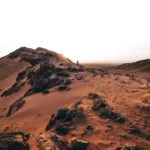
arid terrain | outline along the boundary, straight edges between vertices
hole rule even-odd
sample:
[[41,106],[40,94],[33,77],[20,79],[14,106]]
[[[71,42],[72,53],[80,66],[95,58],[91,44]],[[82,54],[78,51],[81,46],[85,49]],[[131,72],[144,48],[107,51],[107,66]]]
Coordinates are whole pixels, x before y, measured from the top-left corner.
[[84,66],[79,64],[75,64],[70,60],[62,55],[42,48],[33,49],[22,47],[0,59],[0,145],[0,150],[74,150],[150,150],[150,64],[150,60],[141,61],[136,63],[108,67],[100,67],[89,64]]

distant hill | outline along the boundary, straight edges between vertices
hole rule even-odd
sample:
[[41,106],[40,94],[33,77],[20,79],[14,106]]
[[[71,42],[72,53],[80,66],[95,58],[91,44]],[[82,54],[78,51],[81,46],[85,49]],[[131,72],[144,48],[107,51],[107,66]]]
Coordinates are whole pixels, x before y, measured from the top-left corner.
[[127,63],[117,66],[117,69],[124,69],[128,70],[137,69],[140,71],[142,71],[149,72],[150,70],[150,59],[144,59],[146,60],[142,60],[135,62],[131,63]]

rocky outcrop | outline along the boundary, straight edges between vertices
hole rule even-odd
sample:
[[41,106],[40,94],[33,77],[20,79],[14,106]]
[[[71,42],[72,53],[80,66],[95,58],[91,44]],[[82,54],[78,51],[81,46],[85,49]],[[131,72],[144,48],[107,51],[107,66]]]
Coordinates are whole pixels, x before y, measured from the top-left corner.
[[16,101],[11,105],[7,114],[7,117],[11,116],[11,115],[17,111],[22,107],[23,107],[24,103],[25,105],[25,100],[22,98],[21,98]]
[[86,150],[89,144],[88,142],[80,139],[73,138],[70,143],[63,138],[63,137],[53,133],[49,134],[40,134],[37,138],[37,145],[40,150]]
[[146,140],[150,140],[150,135],[146,134],[145,133],[141,131],[141,129],[136,126],[131,126],[129,130],[129,133],[140,137],[143,138],[148,139]]
[[48,134],[40,134],[37,138],[36,144],[37,142],[37,148],[38,146],[39,150],[59,150],[59,148],[54,144],[50,138],[50,135]]
[[97,99],[97,100],[93,102],[92,110],[96,112],[99,117],[106,119],[110,119],[114,121],[119,123],[123,123],[125,122],[125,118],[122,116],[111,107],[103,100]]
[[[69,109],[65,107],[63,108],[57,109],[59,110],[55,113],[57,114],[53,114],[50,119],[49,122],[46,127],[46,131],[50,130],[55,124],[57,120],[61,120],[60,119],[64,121],[65,122],[70,122],[76,117],[77,113],[77,111],[75,110],[69,110]],[[56,133],[57,131],[60,132],[58,131],[62,132],[61,131],[63,132],[64,129],[66,131],[64,131],[66,134],[70,131],[69,130],[68,126],[67,128],[65,124],[61,125],[63,124],[59,124],[56,129]]]
[[15,82],[9,89],[4,91],[1,95],[1,97],[5,97],[13,94],[14,93],[18,92],[21,88],[21,84],[19,82]]
[[23,134],[25,133],[19,132],[3,132],[1,133],[0,134],[0,149],[3,150],[29,150],[30,148],[28,142],[27,144],[27,139],[25,135]]

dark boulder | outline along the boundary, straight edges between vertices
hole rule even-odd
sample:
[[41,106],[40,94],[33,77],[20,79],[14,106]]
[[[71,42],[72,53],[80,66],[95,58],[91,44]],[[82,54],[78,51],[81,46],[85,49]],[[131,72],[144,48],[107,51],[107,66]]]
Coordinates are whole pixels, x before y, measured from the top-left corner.
[[65,107],[63,108],[58,109],[58,110],[55,116],[56,119],[65,119],[66,115],[69,110],[69,109]]
[[55,125],[56,121],[55,114],[52,114],[49,122],[47,125],[45,130],[47,131],[50,130],[53,125]]
[[93,126],[89,125],[85,128],[87,129],[85,130],[92,131],[94,130]]
[[62,79],[58,79],[55,83],[56,86],[61,85],[66,85],[71,84],[71,80],[68,78],[60,78]]
[[46,88],[43,92],[43,94],[47,94],[51,92],[47,89]]
[[55,82],[55,86],[63,85],[65,80],[66,79],[61,78],[63,79],[59,79]]
[[70,146],[72,150],[86,150],[89,144],[87,141],[85,141],[74,138],[74,139],[71,140],[71,146]]
[[63,72],[57,72],[57,75],[63,77],[70,77],[69,73],[65,72],[61,71]]
[[60,85],[58,89],[60,91],[67,90],[68,87],[65,85]]
[[23,71],[19,73],[16,79],[16,81],[19,81],[25,78],[26,72],[27,71]]
[[77,110],[68,110],[65,117],[65,121],[72,121],[75,117],[77,112],[75,111]]
[[63,137],[56,134],[52,134],[51,132],[50,137],[51,139],[56,146],[61,150],[69,150],[68,143]]
[[89,92],[88,97],[93,99],[98,98],[99,98],[99,95],[96,93],[90,93]]
[[63,124],[59,124],[56,128],[55,130],[57,134],[61,135],[65,135],[68,134],[69,130],[68,126],[67,126]]
[[97,111],[101,109],[100,108],[108,106],[107,105],[107,104],[104,100],[98,99],[95,101],[94,102],[92,108],[93,111]]

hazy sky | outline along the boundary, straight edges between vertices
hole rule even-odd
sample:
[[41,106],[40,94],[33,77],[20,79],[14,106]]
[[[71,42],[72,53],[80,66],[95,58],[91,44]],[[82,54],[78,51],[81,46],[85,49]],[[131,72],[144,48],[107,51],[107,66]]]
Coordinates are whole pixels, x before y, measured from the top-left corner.
[[31,47],[31,48],[42,47],[58,52],[68,57],[74,61],[78,60],[81,61],[110,61],[117,62],[119,61],[124,62],[137,61],[135,60],[150,58],[150,0],[74,0],[76,1],[70,0],[0,0],[0,56],[3,56],[16,49],[22,46]]

